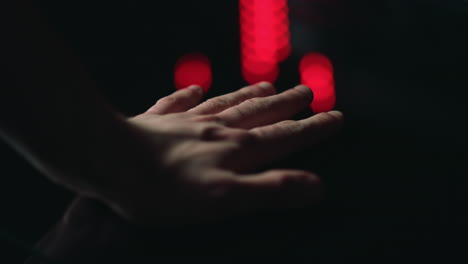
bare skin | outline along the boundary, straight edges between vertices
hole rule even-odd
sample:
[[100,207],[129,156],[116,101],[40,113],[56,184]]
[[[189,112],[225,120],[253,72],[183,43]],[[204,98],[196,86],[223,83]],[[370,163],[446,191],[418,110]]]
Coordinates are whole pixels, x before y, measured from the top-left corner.
[[[283,120],[306,108],[312,99],[312,94],[309,88],[300,85],[277,96],[269,83],[262,84],[249,86],[233,93],[197,104],[201,97],[201,87],[193,86],[173,94],[160,100],[145,113],[129,119],[141,138],[149,140],[148,145],[155,144],[154,149],[157,153],[154,164],[163,169],[155,184],[137,184],[131,198],[124,202],[116,201],[114,208],[129,218],[142,219],[161,223],[186,224],[186,218],[191,222],[208,220],[261,208],[286,207],[302,206],[316,202],[320,192],[320,179],[308,171],[276,169],[259,173],[252,173],[259,168],[294,152],[311,146],[334,134],[341,127],[343,115],[339,112],[322,113],[301,121]],[[280,105],[290,106],[287,111],[277,107]],[[144,191],[147,186],[152,190]]]
[[310,89],[300,85],[276,96],[274,87],[265,83],[249,86],[233,93],[214,98],[200,104],[203,94],[200,87],[195,86],[184,89],[160,100],[145,113],[131,118],[124,117],[105,102],[96,92],[95,85],[80,65],[79,61],[47,28],[38,14],[24,1],[4,1],[0,9],[0,32],[4,38],[0,52],[0,82],[2,89],[0,100],[0,135],[46,176],[53,181],[81,195],[101,200],[130,221],[149,226],[174,226],[206,221],[261,208],[297,206],[315,201],[319,193],[319,178],[307,171],[276,169],[259,173],[258,169],[295,151],[314,145],[338,130],[344,118],[340,112],[322,113],[300,121],[286,120],[309,105],[313,97]]

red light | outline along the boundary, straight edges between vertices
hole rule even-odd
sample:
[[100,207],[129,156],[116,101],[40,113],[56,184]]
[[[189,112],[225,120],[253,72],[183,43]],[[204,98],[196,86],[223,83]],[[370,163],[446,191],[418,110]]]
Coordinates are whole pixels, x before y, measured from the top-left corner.
[[288,57],[291,49],[290,42],[290,38],[287,0],[239,0],[240,19],[242,72],[245,80],[249,83],[260,81],[266,81],[273,82],[277,79],[278,73],[278,63]]
[[316,113],[329,111],[333,109],[336,101],[333,72],[333,66],[330,60],[324,55],[317,53],[307,53],[302,59],[300,63],[299,69],[301,76],[301,83],[311,88],[314,93],[314,99],[311,105],[312,110]]
[[279,36],[279,40],[278,40],[280,48],[278,49],[277,53],[277,57],[279,61],[283,61],[287,59],[290,55],[291,52],[290,33],[289,31],[286,32],[281,35],[283,36]]
[[326,68],[332,73],[333,73],[333,67],[331,62],[327,57],[322,54],[318,53],[307,53],[302,59],[300,63],[300,69],[299,67],[300,72],[301,72],[310,65],[321,65]]
[[242,67],[242,74],[244,78],[247,82],[252,84],[257,83],[263,81],[267,81],[271,83],[275,82],[279,74],[279,69],[277,64],[273,63],[251,60],[245,59],[245,63]]
[[202,54],[198,53],[191,53],[183,56],[178,60],[175,66],[174,80],[176,89],[179,90],[187,87],[191,85],[200,85],[206,93],[211,86],[212,82],[212,77],[211,66],[210,62],[208,58]]

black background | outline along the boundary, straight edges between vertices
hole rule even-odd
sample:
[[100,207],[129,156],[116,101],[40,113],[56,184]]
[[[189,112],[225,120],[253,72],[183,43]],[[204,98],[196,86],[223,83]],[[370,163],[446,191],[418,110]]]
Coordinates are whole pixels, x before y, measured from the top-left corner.
[[[442,1],[374,1],[368,0],[346,1],[304,1],[290,1],[292,23],[306,25],[307,32],[315,36],[310,51],[319,51],[330,57],[334,64],[337,96],[337,108],[345,113],[346,123],[344,130],[334,142],[294,156],[276,165],[310,169],[322,175],[328,193],[321,206],[293,212],[279,212],[239,220],[241,236],[223,252],[299,256],[307,260],[335,263],[374,259],[398,261],[462,257],[466,246],[467,208],[466,204],[468,150],[466,107],[468,88],[467,63],[468,3],[462,0]],[[237,1],[89,1],[49,1],[36,1],[58,34],[66,40],[85,65],[101,91],[117,109],[128,115],[138,114],[153,104],[156,99],[173,92],[172,75],[175,60],[184,53],[195,51],[204,52],[212,61],[214,78],[213,87],[207,97],[233,91],[244,85],[240,74]],[[30,244],[38,240],[59,217],[72,197],[71,193],[50,183],[7,145],[0,142],[1,177],[0,205],[2,209],[1,228]],[[280,92],[298,83],[297,67],[300,56],[294,53],[283,65],[277,85]],[[2,255],[20,260],[28,253],[10,243],[2,243]],[[209,243],[208,238],[200,237],[200,244]]]

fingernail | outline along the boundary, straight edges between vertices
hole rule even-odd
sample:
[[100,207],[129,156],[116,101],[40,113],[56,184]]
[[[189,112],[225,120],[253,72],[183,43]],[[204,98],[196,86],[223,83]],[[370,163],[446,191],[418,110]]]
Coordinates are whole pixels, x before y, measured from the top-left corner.
[[196,91],[197,94],[202,95],[204,92],[203,88],[201,86],[197,85],[192,85],[188,87],[188,89],[192,89],[192,90]]
[[263,81],[263,82],[258,83],[257,86],[263,89],[269,89],[273,88],[273,85],[271,83]]
[[300,91],[308,94],[308,95],[311,99],[313,98],[313,94],[312,89],[304,85],[299,85],[294,88]]
[[342,113],[339,111],[330,111],[327,113],[339,119],[343,119],[344,116],[343,113]]

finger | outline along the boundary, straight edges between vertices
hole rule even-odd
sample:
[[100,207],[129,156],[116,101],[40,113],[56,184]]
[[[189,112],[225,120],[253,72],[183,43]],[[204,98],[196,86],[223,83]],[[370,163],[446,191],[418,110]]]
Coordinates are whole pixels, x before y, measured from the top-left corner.
[[177,91],[170,95],[162,98],[156,102],[156,104],[150,108],[147,112],[155,114],[167,114],[171,113],[184,112],[198,104],[201,100],[203,96],[203,89],[199,86],[193,85],[184,89]]
[[344,120],[344,117],[342,113],[338,111],[332,111],[328,112],[325,112],[314,115],[306,119],[296,121],[290,120],[283,121],[272,125],[251,129],[250,132],[256,136],[261,142],[285,142],[285,144],[293,144],[295,142],[303,144],[307,142],[309,144],[315,144],[337,131],[341,126]]
[[300,121],[284,121],[276,124],[253,129],[249,132],[254,135],[255,139],[249,142],[255,142],[249,146],[245,146],[243,150],[238,153],[233,154],[234,156],[227,160],[224,165],[228,168],[238,171],[249,171],[264,165],[267,165],[275,161],[288,156],[292,153],[305,149],[324,140],[337,132],[343,124],[343,113],[336,111],[332,111],[327,113],[321,113]]
[[230,108],[218,114],[221,119],[224,120],[227,126],[241,128],[251,128],[270,124],[287,119],[309,106],[313,98],[312,90],[304,85],[300,85],[292,89],[286,91],[280,94],[262,98],[254,98],[247,100],[236,106]]
[[213,114],[218,113],[233,106],[237,105],[246,100],[251,98],[269,96],[275,94],[275,89],[270,83],[266,82],[262,82],[257,84],[245,87],[235,92],[231,93],[221,96],[212,98],[201,104],[189,110],[189,112],[196,114]]
[[232,184],[228,187],[226,192],[223,206],[228,209],[230,213],[235,213],[252,211],[260,209],[285,208],[299,208],[316,203],[319,199],[321,194],[320,181],[319,177],[309,172],[298,170],[271,170],[262,173],[238,176],[234,179]]

